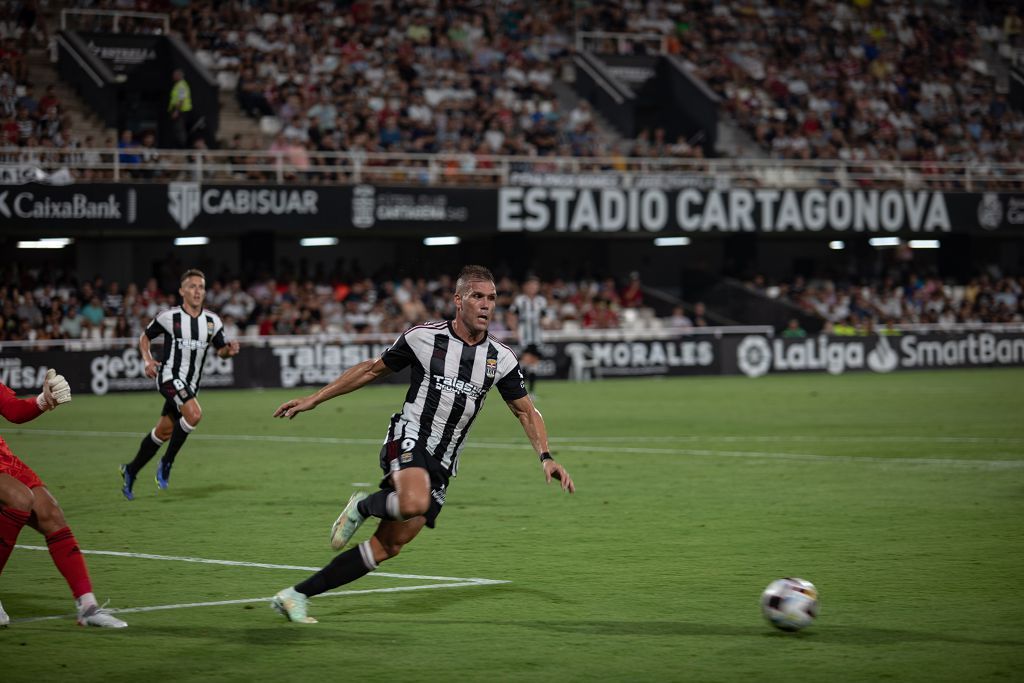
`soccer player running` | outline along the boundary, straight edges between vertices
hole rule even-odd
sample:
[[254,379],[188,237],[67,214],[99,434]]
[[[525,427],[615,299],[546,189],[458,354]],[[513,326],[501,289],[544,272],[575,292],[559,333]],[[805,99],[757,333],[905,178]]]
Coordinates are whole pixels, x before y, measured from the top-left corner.
[[[52,560],[69,585],[76,602],[77,621],[80,625],[123,629],[127,624],[100,607],[92,591],[92,584],[82,553],[58,503],[35,472],[12,452],[0,437],[0,574],[11,554],[21,529],[27,524],[44,536]],[[71,401],[71,390],[65,378],[51,369],[47,373],[41,393],[36,398],[18,399],[10,388],[0,382],[0,414],[9,421],[18,424],[33,420],[43,413]],[[7,626],[11,620],[0,604],[0,626]]]
[[547,303],[545,298],[539,294],[540,280],[535,276],[528,276],[523,285],[522,293],[516,297],[510,310],[516,317],[515,326],[518,335],[520,351],[520,361],[524,371],[528,393],[535,399],[535,386],[538,367],[543,355],[540,349],[543,339],[541,320],[547,315]]
[[[223,323],[218,315],[203,308],[205,296],[205,275],[197,269],[189,269],[181,276],[179,292],[182,298],[182,304],[162,312],[153,319],[140,336],[139,347],[147,377],[156,378],[158,390],[165,399],[161,416],[155,427],[143,438],[135,458],[129,463],[120,465],[123,495],[129,501],[134,499],[133,487],[139,472],[156,454],[163,443],[169,440],[167,450],[158,463],[155,479],[160,490],[168,489],[171,470],[177,455],[189,435],[198,425],[203,415],[197,396],[204,366],[210,347],[214,347],[221,358],[234,357],[239,351],[238,340],[226,341],[223,332]],[[151,350],[151,342],[159,337],[163,337],[164,359],[162,364],[154,359]]]
[[410,366],[411,380],[402,411],[392,416],[379,461],[385,474],[380,490],[374,493],[354,492],[331,530],[331,546],[340,551],[369,516],[381,519],[372,538],[337,556],[321,570],[293,587],[283,589],[273,598],[272,606],[291,621],[302,623],[316,623],[307,613],[308,598],[355,580],[376,569],[380,563],[397,555],[426,526],[433,527],[444,503],[449,479],[457,474],[459,458],[469,430],[491,388],[495,386],[521,424],[539,458],[546,480],[559,480],[563,490],[572,493],[575,485],[565,468],[550,456],[545,423],[527,394],[514,352],[487,334],[495,308],[497,291],[490,270],[480,266],[465,266],[458,277],[454,297],[456,312],[454,320],[428,323],[410,328],[378,359],[367,360],[351,368],[312,395],[284,402],[273,416],[291,418],[337,396],[345,395],[389,374]]

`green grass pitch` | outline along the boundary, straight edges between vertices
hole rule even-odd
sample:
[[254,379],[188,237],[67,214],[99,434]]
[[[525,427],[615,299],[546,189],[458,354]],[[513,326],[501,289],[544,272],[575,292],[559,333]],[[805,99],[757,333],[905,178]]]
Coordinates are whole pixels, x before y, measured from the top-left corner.
[[[538,406],[547,420],[555,455],[572,471],[579,490],[572,498],[547,485],[517,423],[495,394],[476,424],[437,529],[427,531],[379,571],[403,576],[368,576],[344,588],[356,592],[312,600],[318,626],[288,624],[261,601],[184,608],[185,604],[265,598],[307,576],[302,570],[93,554],[88,559],[97,594],[116,608],[180,606],[122,615],[131,626],[122,632],[78,628],[70,619],[30,620],[72,612],[67,589],[44,551],[18,548],[0,579],[0,599],[16,623],[0,633],[0,681],[280,680],[625,681],[1003,681],[1024,679],[1024,370],[976,370],[868,375],[638,380],[540,384]],[[179,456],[169,492],[156,492],[152,463],[139,479],[133,504],[121,499],[116,465],[129,459],[160,411],[158,395],[76,396],[73,403],[26,426],[0,425],[0,433],[52,488],[84,549],[318,568],[331,558],[327,531],[354,486],[378,482],[377,446],[405,388],[376,386],[330,402],[290,422],[270,418],[275,406],[301,391],[204,391],[204,421]],[[791,574],[814,581],[821,594],[821,616],[810,629],[793,635],[776,632],[759,615],[758,594],[773,579]],[[507,582],[443,588],[428,576]],[[43,539],[26,527],[18,543],[41,547]]]

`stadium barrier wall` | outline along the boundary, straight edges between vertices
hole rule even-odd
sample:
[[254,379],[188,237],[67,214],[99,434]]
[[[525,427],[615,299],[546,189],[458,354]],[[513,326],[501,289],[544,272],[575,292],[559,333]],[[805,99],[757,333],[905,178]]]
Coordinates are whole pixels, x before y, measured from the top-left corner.
[[[756,378],[770,373],[813,372],[839,374],[851,371],[891,372],[929,369],[1024,366],[1024,332],[967,331],[951,333],[907,333],[897,336],[848,337],[822,336],[799,339],[774,338],[766,334],[607,335],[603,338],[568,338],[546,344],[538,375],[550,379],[590,379],[616,377],[744,375]],[[381,354],[389,343],[331,343],[320,341],[299,340],[270,346],[246,346],[234,359],[209,358],[202,376],[202,388],[286,388],[323,385],[354,364]],[[75,393],[104,395],[113,392],[154,390],[156,381],[145,377],[143,364],[136,347],[110,350],[57,350],[27,351],[9,344],[0,347],[0,381],[19,393],[39,390],[48,367],[54,367],[67,377]],[[389,376],[385,381],[399,383],[407,382],[407,371]]]
[[935,237],[953,233],[1024,233],[1024,194],[975,193],[922,190],[857,190],[842,188],[801,190],[756,189],[648,188],[517,186],[472,189],[427,187],[203,184],[197,182],[103,183],[59,186],[35,183],[13,186],[0,190],[0,214],[11,228],[29,228],[41,235],[63,234],[72,229],[201,231],[205,234],[238,234],[252,230],[276,230],[284,234],[297,230],[332,233],[395,233],[438,229],[454,234],[508,232],[577,234],[581,237],[630,234],[733,234],[737,233],[792,234],[917,234]]

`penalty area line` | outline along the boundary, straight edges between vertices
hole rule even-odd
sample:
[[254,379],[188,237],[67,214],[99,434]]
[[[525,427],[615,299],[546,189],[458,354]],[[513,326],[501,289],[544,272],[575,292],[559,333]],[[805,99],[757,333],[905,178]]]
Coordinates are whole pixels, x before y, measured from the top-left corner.
[[[81,553],[89,555],[107,556],[193,563],[256,568],[305,571],[312,572],[319,571],[322,567],[277,564],[215,559],[181,556],[175,556],[117,551],[83,549]],[[501,581],[479,578],[424,575],[381,572],[370,572],[367,576],[416,580],[427,580],[445,582],[474,582],[482,585],[490,582],[505,583]],[[26,550],[48,551],[48,547],[18,544],[14,547]]]
[[[462,581],[419,585],[357,590],[333,591],[314,596],[314,599],[318,598],[383,593],[392,593],[447,588],[471,587],[509,583],[508,581],[487,579],[470,579]],[[274,598],[266,597],[225,600],[123,608],[108,608],[109,613],[124,614],[139,613],[191,608],[234,605],[269,602]],[[64,614],[12,619],[11,624],[16,624],[75,618],[76,614]]]
[[[367,576],[413,580],[428,580],[436,583],[407,586],[354,590],[332,591],[313,597],[344,596],[383,593],[393,593],[446,588],[475,587],[511,583],[506,580],[376,572],[370,572]],[[83,554],[141,559],[269,569],[308,571],[318,571],[321,567],[315,567],[191,557],[85,549]],[[236,599],[109,609],[111,613],[126,614],[201,607],[221,606],[267,602],[273,599],[268,597]],[[11,624],[75,618],[75,613],[12,619]],[[47,547],[18,544],[16,548],[27,550],[46,551]]]

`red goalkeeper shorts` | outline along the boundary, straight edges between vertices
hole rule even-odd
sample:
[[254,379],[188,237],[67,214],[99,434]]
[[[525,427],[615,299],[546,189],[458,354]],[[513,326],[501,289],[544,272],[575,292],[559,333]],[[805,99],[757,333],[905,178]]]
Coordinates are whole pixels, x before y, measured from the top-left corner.
[[44,484],[35,472],[15,455],[11,451],[5,442],[0,437],[0,474],[7,474],[30,488],[43,487]]

